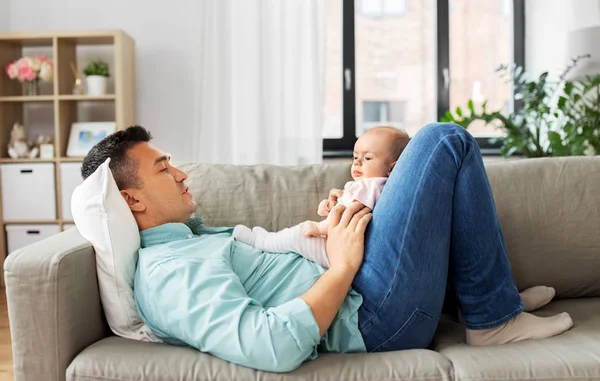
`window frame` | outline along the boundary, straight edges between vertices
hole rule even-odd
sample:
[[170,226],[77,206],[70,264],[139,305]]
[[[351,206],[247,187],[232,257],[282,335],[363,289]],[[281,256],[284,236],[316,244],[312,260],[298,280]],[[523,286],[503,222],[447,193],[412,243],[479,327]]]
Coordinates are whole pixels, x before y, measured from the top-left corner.
[[[353,148],[356,141],[356,111],[355,72],[355,0],[336,0],[342,2],[342,85],[342,102],[343,136],[339,138],[323,138],[323,157],[352,157]],[[441,119],[449,108],[450,85],[444,86],[444,69],[450,69],[449,13],[449,0],[437,0],[437,31],[436,35],[437,55],[436,64],[437,120]],[[513,0],[513,60],[516,65],[525,68],[525,0]],[[483,155],[499,155],[501,143],[490,144],[488,137],[476,138]],[[513,99],[513,106],[515,110],[521,108],[521,102]]]

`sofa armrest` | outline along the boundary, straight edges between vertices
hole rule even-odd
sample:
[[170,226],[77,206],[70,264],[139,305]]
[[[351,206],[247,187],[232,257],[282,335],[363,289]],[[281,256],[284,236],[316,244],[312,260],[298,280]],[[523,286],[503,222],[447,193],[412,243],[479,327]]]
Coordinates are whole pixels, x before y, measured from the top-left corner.
[[103,319],[96,274],[95,253],[91,244],[74,228],[33,244],[9,255],[4,263],[4,271],[13,356],[15,381],[32,381],[37,380],[64,381],[66,369],[75,356],[88,346],[107,335]]

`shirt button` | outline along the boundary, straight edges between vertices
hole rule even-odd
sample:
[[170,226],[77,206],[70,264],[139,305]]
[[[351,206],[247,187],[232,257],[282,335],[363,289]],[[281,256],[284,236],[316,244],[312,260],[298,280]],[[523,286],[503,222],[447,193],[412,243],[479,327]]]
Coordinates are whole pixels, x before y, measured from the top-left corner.
[[188,234],[187,237],[189,239],[193,238],[193,234]]

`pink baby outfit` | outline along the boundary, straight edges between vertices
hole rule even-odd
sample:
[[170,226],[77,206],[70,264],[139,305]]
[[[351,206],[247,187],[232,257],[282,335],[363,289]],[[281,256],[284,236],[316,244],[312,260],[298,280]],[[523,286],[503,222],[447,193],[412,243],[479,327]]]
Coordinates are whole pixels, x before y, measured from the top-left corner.
[[[284,253],[295,252],[310,260],[318,263],[325,268],[329,268],[329,263],[326,251],[326,237],[305,237],[301,230],[301,223],[290,228],[286,228],[277,232],[270,232],[260,227],[255,227],[251,229],[243,225],[237,225],[234,229],[233,235],[236,240],[243,242],[263,251],[275,253]],[[356,181],[350,181],[345,184],[342,197],[338,198],[338,202],[347,206],[355,200],[359,201],[364,205],[372,209],[380,196],[387,179],[386,177],[377,177],[373,178],[367,178]]]
[[342,197],[338,199],[338,202],[346,206],[347,206],[355,200],[359,201],[364,205],[373,210],[375,204],[379,197],[388,178],[386,177],[374,177],[372,178],[367,178],[355,181],[349,181],[345,184]]

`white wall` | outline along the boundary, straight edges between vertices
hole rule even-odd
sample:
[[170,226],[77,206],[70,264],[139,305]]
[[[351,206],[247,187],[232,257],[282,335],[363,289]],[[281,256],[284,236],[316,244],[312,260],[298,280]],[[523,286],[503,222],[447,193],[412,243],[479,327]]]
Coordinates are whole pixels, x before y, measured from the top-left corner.
[[[101,1],[81,0],[54,0],[50,1],[28,0],[0,0],[0,4],[8,2],[10,11],[9,28],[14,31],[37,30],[66,30],[120,28],[132,36],[136,42],[137,122],[150,130],[154,136],[154,145],[173,154],[175,160],[192,160],[190,127],[195,120],[195,96],[193,76],[196,69],[196,63],[193,58],[197,57],[198,51],[195,46],[199,38],[199,22],[201,18],[199,1],[191,0],[170,1],[166,0],[105,0]],[[0,29],[2,29],[2,20],[0,16]]]
[[525,63],[527,71],[534,75],[538,75],[544,71],[548,71],[560,73],[570,61],[568,55],[568,36],[570,31],[583,28],[600,25],[600,0],[526,0],[525,4],[526,20],[526,58]]
[[0,31],[4,31],[8,30],[9,26],[9,16],[10,12],[9,8],[10,0],[0,0]]

